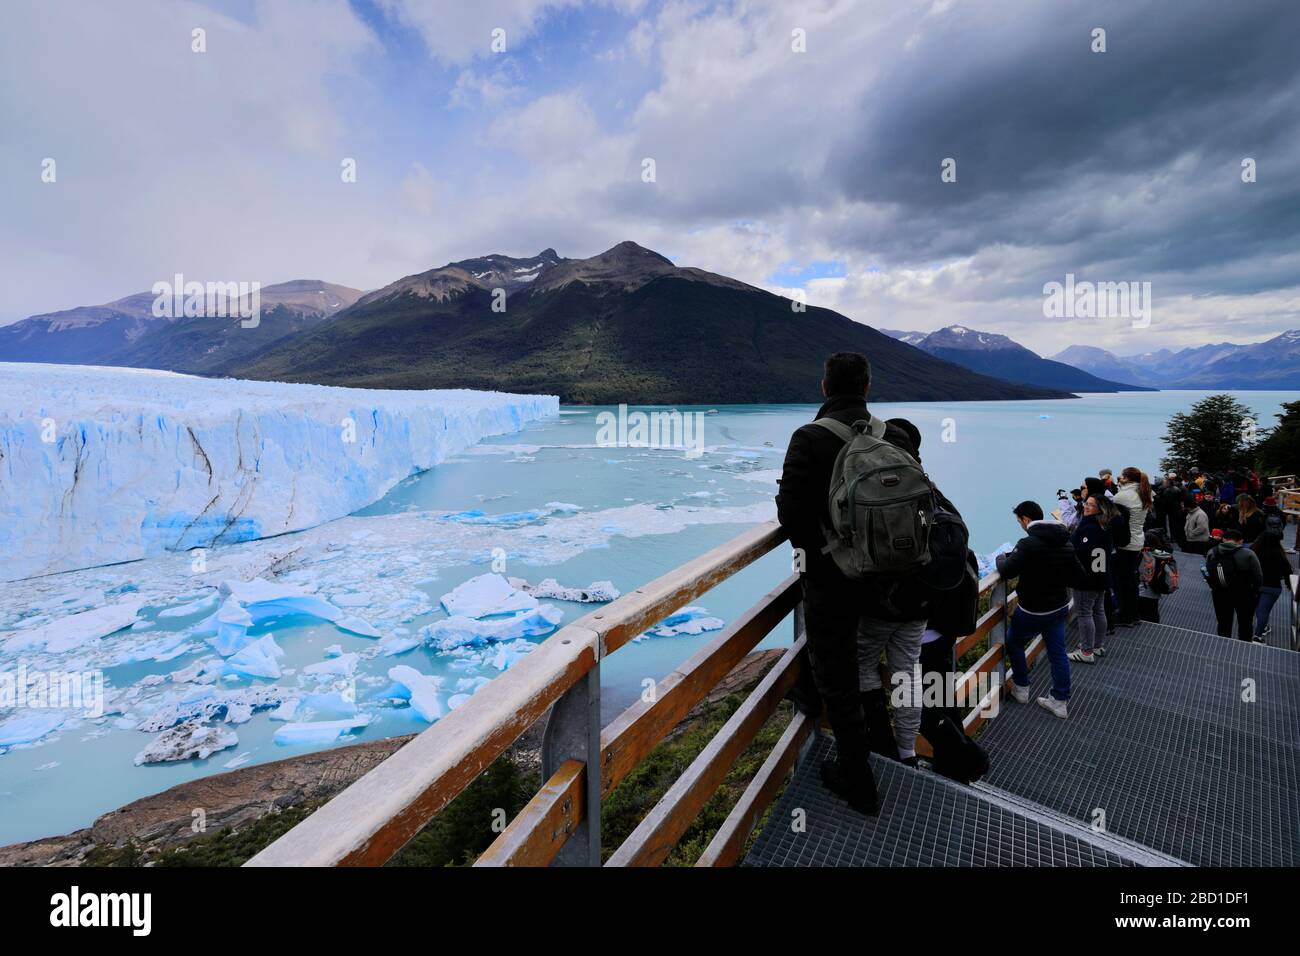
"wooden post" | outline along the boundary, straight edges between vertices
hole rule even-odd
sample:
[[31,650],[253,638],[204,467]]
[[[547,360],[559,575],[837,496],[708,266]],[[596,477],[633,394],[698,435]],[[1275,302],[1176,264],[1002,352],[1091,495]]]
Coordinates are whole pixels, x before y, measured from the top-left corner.
[[566,761],[575,760],[585,764],[585,803],[582,821],[555,858],[554,865],[599,867],[601,863],[600,827],[601,791],[601,750],[600,667],[598,663],[556,702],[548,718],[541,749],[541,777],[549,781]]

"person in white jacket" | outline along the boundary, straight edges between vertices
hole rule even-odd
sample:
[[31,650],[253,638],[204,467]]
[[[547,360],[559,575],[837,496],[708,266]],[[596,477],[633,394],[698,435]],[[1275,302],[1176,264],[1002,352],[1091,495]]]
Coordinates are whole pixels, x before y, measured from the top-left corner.
[[1127,542],[1117,539],[1114,573],[1116,593],[1119,605],[1115,626],[1130,627],[1138,622],[1137,604],[1139,583],[1138,578],[1144,541],[1144,528],[1147,515],[1152,506],[1153,497],[1148,476],[1136,467],[1127,467],[1121,472],[1118,491],[1113,498],[1114,502],[1128,510],[1129,520],[1129,536]]
[[1184,502],[1185,523],[1184,528],[1184,537],[1186,544],[1186,551],[1193,554],[1204,555],[1208,552],[1210,537],[1210,530],[1208,517],[1205,512],[1196,502],[1189,499]]

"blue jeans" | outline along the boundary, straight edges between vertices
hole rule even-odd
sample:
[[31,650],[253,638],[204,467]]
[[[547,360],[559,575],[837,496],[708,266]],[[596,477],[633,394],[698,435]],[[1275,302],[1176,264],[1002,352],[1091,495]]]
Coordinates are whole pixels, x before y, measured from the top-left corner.
[[1255,632],[1256,636],[1262,636],[1264,628],[1267,624],[1272,610],[1282,591],[1281,587],[1261,587],[1259,602],[1256,613],[1256,622]]
[[1065,629],[1069,611],[1068,607],[1046,614],[1032,614],[1017,607],[1011,619],[1006,638],[1006,651],[1011,663],[1013,678],[1017,686],[1028,688],[1030,683],[1025,653],[1025,645],[1035,636],[1042,634],[1051,666],[1052,680],[1051,696],[1056,700],[1067,701],[1070,696],[1070,668],[1066,650]]

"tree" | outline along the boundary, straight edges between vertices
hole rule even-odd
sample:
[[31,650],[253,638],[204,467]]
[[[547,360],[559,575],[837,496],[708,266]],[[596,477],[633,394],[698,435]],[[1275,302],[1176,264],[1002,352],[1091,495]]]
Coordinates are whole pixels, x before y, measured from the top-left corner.
[[1278,424],[1263,441],[1256,446],[1260,473],[1264,475],[1300,474],[1300,401],[1283,403],[1282,412],[1277,415]]
[[1252,465],[1255,446],[1261,436],[1253,413],[1229,394],[1214,394],[1196,402],[1188,413],[1177,413],[1170,419],[1164,439],[1169,452],[1161,462],[1162,470],[1182,470],[1195,466],[1206,470],[1217,471]]

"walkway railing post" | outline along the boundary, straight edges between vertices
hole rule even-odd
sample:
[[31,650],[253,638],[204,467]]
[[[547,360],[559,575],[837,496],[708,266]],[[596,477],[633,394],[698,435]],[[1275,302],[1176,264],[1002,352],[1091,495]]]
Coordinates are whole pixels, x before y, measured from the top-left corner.
[[[1010,614],[1007,608],[1008,598],[1006,580],[999,575],[991,593],[990,604],[990,610],[1001,606],[1004,610],[1002,617],[991,629],[988,636],[988,649],[992,650],[996,645],[1005,643]],[[1004,646],[1004,651],[998,664],[999,684],[1004,686],[1006,682],[1007,660]]]
[[560,866],[601,866],[601,750],[600,667],[598,663],[555,703],[547,720],[541,748],[541,778],[548,781],[567,760],[578,760],[585,764],[585,804],[579,829],[569,836],[553,863]]

